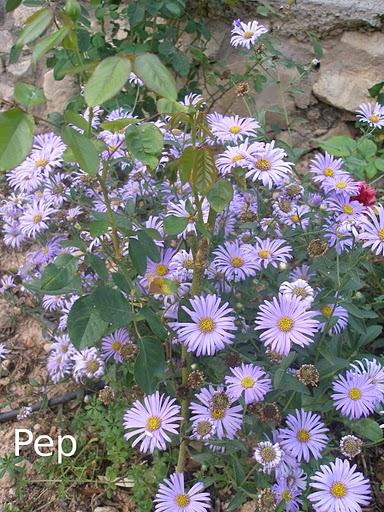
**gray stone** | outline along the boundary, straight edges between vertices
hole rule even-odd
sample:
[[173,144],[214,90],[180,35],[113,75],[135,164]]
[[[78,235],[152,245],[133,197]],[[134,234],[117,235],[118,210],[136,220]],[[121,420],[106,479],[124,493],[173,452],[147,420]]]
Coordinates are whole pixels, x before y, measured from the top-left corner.
[[96,507],[94,510],[94,512],[117,512],[119,511],[115,508],[110,506],[103,506],[99,507]]
[[7,68],[8,72],[15,77],[20,78],[18,77],[23,77],[29,75],[31,70],[32,70],[31,60],[31,56],[26,56],[24,57],[19,59],[16,63],[8,65]]
[[384,64],[384,34],[378,32],[370,33],[346,32],[341,38],[323,57],[318,80],[313,86],[313,92],[319,99],[336,107],[351,112],[355,112],[360,103],[371,100],[367,90],[376,83],[382,80],[382,72]]
[[13,40],[11,32],[8,30],[0,30],[0,53],[4,54],[8,54],[9,53],[11,49],[13,44]]
[[59,112],[63,112],[69,100],[78,90],[77,86],[74,79],[71,75],[67,75],[60,81],[54,79],[53,70],[50,70],[45,73],[43,80],[43,90],[47,100],[47,112],[55,111]]

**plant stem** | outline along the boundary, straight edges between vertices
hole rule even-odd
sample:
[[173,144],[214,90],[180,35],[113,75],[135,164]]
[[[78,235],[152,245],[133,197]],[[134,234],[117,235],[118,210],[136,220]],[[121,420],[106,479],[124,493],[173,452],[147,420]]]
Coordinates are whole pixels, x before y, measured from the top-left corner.
[[105,160],[103,163],[103,168],[101,177],[99,177],[99,181],[107,211],[108,219],[112,232],[111,234],[115,257],[118,261],[121,257],[121,253],[119,239],[115,220],[113,211],[111,207],[111,203],[109,198],[107,186],[106,184],[108,171],[108,164]]

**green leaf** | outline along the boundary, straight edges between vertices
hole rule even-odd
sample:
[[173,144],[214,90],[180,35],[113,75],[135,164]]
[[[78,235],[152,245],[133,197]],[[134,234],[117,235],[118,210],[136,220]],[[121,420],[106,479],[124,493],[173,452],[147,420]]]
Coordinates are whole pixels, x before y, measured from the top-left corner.
[[131,259],[133,265],[136,270],[139,274],[144,274],[146,270],[147,266],[147,261],[145,251],[140,242],[133,238],[129,238],[129,255]]
[[150,394],[155,391],[159,381],[163,379],[166,366],[165,357],[162,343],[158,339],[151,337],[138,338],[139,353],[135,361],[134,374],[136,382],[145,393]]
[[148,234],[146,230],[138,230],[137,233],[138,238],[148,258],[155,262],[160,262],[160,253],[158,247],[155,243],[152,237]]
[[96,288],[92,295],[94,305],[99,314],[100,318],[106,322],[112,323],[115,328],[125,326],[131,322],[133,316],[128,302],[120,291],[107,286],[101,286]]
[[14,93],[14,98],[16,102],[21,104],[28,108],[36,106],[45,103],[47,99],[41,89],[30,84],[22,82],[18,82],[15,86]]
[[349,303],[341,302],[340,305],[342,305],[351,315],[361,319],[366,318],[377,318],[378,315],[373,311],[361,307],[357,307],[356,305]]
[[348,424],[353,431],[358,434],[368,439],[373,442],[378,442],[382,440],[383,436],[383,431],[377,422],[369,418],[364,418],[354,421],[348,422]]
[[156,166],[158,162],[158,158],[163,148],[164,140],[161,131],[152,123],[144,123],[138,126],[134,125],[130,125],[127,129],[125,133],[126,142],[128,151],[132,154],[132,156],[152,168]]
[[359,342],[359,346],[364,346],[370,343],[376,339],[381,333],[383,329],[383,326],[379,325],[371,325],[369,326],[368,326],[365,333],[360,337]]
[[101,104],[115,96],[123,87],[128,79],[131,71],[131,62],[127,57],[118,56],[108,57],[99,63],[85,86],[84,93],[85,100],[88,106],[92,107]]
[[65,26],[56,31],[40,40],[34,47],[32,54],[32,62],[35,63],[44,55],[49,51],[59,46],[61,43],[69,33],[70,31],[69,27]]
[[68,110],[64,112],[64,121],[68,123],[72,124],[79,128],[85,132],[88,128],[88,121],[81,115],[77,113]]
[[376,154],[377,148],[376,144],[372,141],[366,138],[363,138],[357,141],[357,148],[360,154],[364,156],[367,160],[368,159]]
[[27,19],[21,32],[16,42],[16,46],[23,46],[33,41],[41,35],[48,27],[51,23],[53,19],[53,11],[49,8],[44,8],[38,11],[37,11],[28,18]]
[[93,254],[87,254],[85,258],[85,264],[90,266],[97,274],[103,281],[108,281],[109,275],[109,274],[104,261],[98,256]]
[[134,118],[120,118],[122,119],[118,119],[111,121],[106,121],[100,124],[100,126],[103,130],[107,130],[113,132],[119,132],[127,127],[128,125],[133,124],[140,122],[140,119]]
[[73,129],[67,126],[62,129],[62,138],[65,144],[67,144],[72,151],[76,161],[80,164],[80,168],[92,176],[97,176],[99,169],[99,159],[97,151],[91,140],[84,135]]
[[382,81],[369,88],[368,91],[371,97],[377,97],[383,88],[384,86],[384,81]]
[[0,170],[4,171],[15,167],[21,163],[27,156],[32,148],[34,125],[33,119],[31,115],[25,113],[17,108],[13,108],[5,112],[0,113]]
[[44,270],[41,279],[41,291],[51,294],[63,293],[63,289],[73,288],[78,291],[80,281],[79,277],[75,274],[77,267],[77,261],[75,257],[69,254],[63,254],[56,258],[53,263],[48,264]]
[[215,182],[212,188],[207,195],[208,202],[215,211],[219,213],[229,204],[233,197],[233,190],[232,186],[230,182],[225,180],[220,180]]
[[177,235],[184,231],[186,228],[188,224],[188,219],[185,217],[179,217],[174,215],[170,215],[164,218],[164,230],[167,235]]
[[326,151],[335,156],[340,157],[350,156],[356,149],[356,142],[350,137],[341,135],[332,137],[326,141],[319,141],[318,143],[321,148]]
[[140,311],[138,320],[144,318],[147,322],[149,327],[154,334],[162,341],[166,339],[168,335],[168,330],[164,326],[158,316],[152,310],[149,306],[144,306]]
[[181,112],[187,113],[189,111],[188,107],[185,106],[174,100],[170,100],[165,98],[160,98],[157,102],[157,107],[158,113],[165,114],[171,114]]
[[98,237],[107,232],[109,226],[107,221],[105,220],[94,220],[90,222],[89,228],[90,234],[94,237]]
[[10,12],[16,9],[21,4],[23,0],[6,0],[5,8],[6,12]]
[[323,55],[323,51],[322,47],[321,42],[317,36],[314,33],[308,32],[308,36],[314,52],[315,58],[320,60],[321,59]]
[[71,341],[78,350],[81,350],[87,347],[96,345],[105,333],[109,323],[102,320],[90,295],[81,297],[73,304],[68,316],[68,331]]
[[376,159],[374,163],[376,168],[380,171],[384,171],[384,158],[379,158],[381,159]]
[[196,157],[192,171],[192,174],[190,179],[192,184],[196,187],[197,191],[204,195],[208,194],[212,187],[217,175],[216,170],[214,158],[211,149],[205,147],[196,149]]
[[193,146],[189,146],[184,149],[178,161],[179,166],[180,170],[180,178],[183,184],[186,184],[189,180],[195,163],[196,155],[196,150]]
[[173,100],[177,100],[177,92],[176,83],[172,75],[156,55],[149,53],[145,53],[136,57],[134,64],[134,71],[143,81],[147,88],[161,96]]

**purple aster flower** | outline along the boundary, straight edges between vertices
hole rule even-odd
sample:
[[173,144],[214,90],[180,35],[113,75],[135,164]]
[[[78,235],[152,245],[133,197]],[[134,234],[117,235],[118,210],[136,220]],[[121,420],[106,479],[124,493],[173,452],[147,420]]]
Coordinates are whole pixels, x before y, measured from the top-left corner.
[[42,304],[43,308],[47,311],[54,311],[61,310],[64,305],[64,300],[63,296],[57,295],[58,296],[48,295],[44,295],[42,300]]
[[122,363],[123,359],[121,355],[121,351],[122,347],[128,343],[132,343],[132,342],[128,333],[125,328],[119,328],[110,335],[106,336],[102,340],[101,348],[103,356],[106,361],[112,357],[116,363]]
[[6,275],[2,277],[0,281],[0,293],[3,294],[4,292],[9,290],[15,286],[15,284],[14,277],[11,275]]
[[295,411],[295,415],[288,415],[286,421],[287,427],[279,430],[282,447],[296,457],[299,462],[303,460],[308,463],[312,455],[317,460],[321,457],[321,453],[328,441],[327,434],[328,430],[321,420],[320,416],[311,412],[307,412],[302,409]]
[[74,364],[73,369],[73,375],[76,382],[81,382],[85,379],[99,379],[104,373],[104,362],[100,356],[98,350],[94,347],[92,347],[75,353],[73,356],[73,360]]
[[214,294],[210,294],[205,297],[200,296],[196,296],[190,300],[192,310],[183,305],[182,308],[191,318],[191,322],[174,322],[169,325],[175,330],[180,341],[186,345],[188,351],[193,352],[198,356],[212,356],[218,351],[224,349],[226,345],[233,343],[234,335],[231,331],[236,331],[235,320],[233,313],[233,309],[229,307],[228,302],[221,304],[220,298]]
[[285,281],[281,284],[278,292],[288,296],[295,296],[299,298],[302,302],[306,304],[309,309],[314,299],[314,291],[305,280],[301,279],[296,280],[292,282]]
[[275,141],[261,145],[258,142],[258,145],[254,152],[252,145],[249,149],[252,154],[251,158],[248,160],[246,178],[250,178],[254,181],[258,180],[262,182],[265,187],[272,189],[273,185],[280,185],[291,173],[293,164],[289,162],[285,162],[284,159],[287,155],[283,149],[274,147]]
[[75,222],[79,216],[83,213],[83,211],[81,207],[72,207],[74,208],[69,208],[66,212],[66,220],[71,223]]
[[223,386],[219,386],[216,390],[211,384],[208,388],[204,388],[194,396],[201,403],[195,402],[191,402],[190,409],[192,414],[191,421],[193,423],[202,420],[210,419],[214,423],[217,438],[222,439],[226,438],[231,439],[235,439],[238,432],[241,428],[242,424],[242,407],[239,405],[233,405],[234,399],[230,394],[226,393]]
[[239,20],[234,20],[233,27],[231,33],[231,45],[235,47],[243,47],[249,49],[254,45],[256,41],[260,36],[268,31],[268,29],[254,20],[254,21],[246,23]]
[[281,221],[285,224],[293,228],[301,227],[304,231],[308,227],[310,219],[307,214],[310,212],[310,208],[306,205],[294,205],[291,213],[283,216]]
[[244,139],[245,137],[254,136],[257,130],[260,126],[256,120],[251,118],[243,118],[237,115],[232,116],[223,116],[220,118],[213,121],[209,121],[210,129],[219,142],[230,142],[237,143]]
[[[286,486],[292,489],[299,489],[302,491],[307,488],[307,476],[302,469],[298,463],[294,465],[280,464],[275,471],[276,480],[281,481],[285,481]],[[286,454],[283,450],[283,459],[285,459]]]
[[312,178],[314,182],[320,184],[326,181],[330,178],[338,176],[345,173],[342,168],[344,163],[341,158],[336,158],[325,152],[324,155],[320,153],[316,154],[314,158],[310,162],[309,169],[312,174]]
[[375,385],[380,392],[384,394],[384,366],[375,359],[371,360],[365,358],[361,361],[355,361],[351,366],[354,371],[361,374],[367,374],[370,378],[371,382]]
[[30,238],[35,238],[37,234],[38,234],[48,229],[48,222],[51,218],[51,215],[57,211],[48,203],[44,200],[33,200],[32,204],[27,208],[20,218],[20,223],[23,234]]
[[312,208],[320,208],[323,204],[324,199],[322,195],[317,193],[309,193],[307,199],[307,204]]
[[350,196],[346,196],[339,194],[334,197],[329,198],[327,202],[330,209],[335,212],[336,216],[336,221],[359,221],[361,217],[361,213],[365,210],[365,206],[358,201],[352,200]]
[[21,407],[18,413],[17,418],[18,421],[23,420],[29,417],[32,413],[32,407],[30,406],[25,406]]
[[325,305],[319,310],[315,312],[318,315],[322,315],[324,318],[324,320],[320,320],[320,329],[323,333],[327,326],[330,318],[337,318],[337,322],[329,328],[329,335],[337,335],[341,333],[345,328],[348,324],[348,311],[341,306],[332,304]]
[[5,245],[13,248],[14,249],[19,249],[26,238],[25,234],[21,231],[21,224],[17,221],[13,221],[9,223],[4,223],[3,229],[4,235],[3,240]]
[[295,280],[301,279],[305,281],[309,282],[310,280],[314,275],[311,271],[310,267],[308,264],[304,263],[302,265],[295,268],[291,271],[289,275],[290,279]]
[[5,360],[9,352],[4,343],[0,343],[0,363],[3,360]]
[[[197,216],[197,212],[193,201],[185,200],[181,200],[177,203],[170,203],[167,208],[167,215],[173,215],[177,217],[181,217],[187,219],[188,222],[186,228],[182,232],[178,234],[178,238],[184,237],[197,234],[196,228]],[[209,209],[210,207],[207,199],[203,198],[201,202],[201,206],[203,219],[204,222],[207,222],[209,213]]]
[[242,220],[254,220],[258,213],[257,199],[256,195],[248,192],[242,193],[235,193],[234,197],[229,206],[231,212]]
[[185,95],[182,101],[180,101],[181,104],[188,107],[197,107],[198,105],[202,106],[203,104],[204,99],[202,95],[197,93],[190,93],[186,95]]
[[301,506],[304,502],[300,499],[301,493],[299,489],[289,486],[284,478],[280,478],[273,486],[272,489],[276,494],[278,503],[282,502],[284,505],[284,512],[298,512],[301,510]]
[[64,250],[61,244],[65,237],[54,237],[36,249],[36,250],[28,252],[27,256],[29,260],[38,265],[42,264],[47,263],[52,260]]
[[123,426],[128,432],[123,436],[127,440],[137,436],[131,445],[134,447],[141,442],[140,451],[144,453],[152,453],[156,448],[162,451],[166,450],[166,445],[171,441],[169,434],[177,435],[180,421],[182,418],[180,415],[180,408],[176,403],[175,399],[160,394],[157,390],[155,393],[144,398],[143,404],[137,399],[125,413]]
[[188,280],[192,279],[193,274],[193,270],[194,264],[192,251],[187,252],[186,250],[180,250],[173,256],[170,265],[170,269],[171,273],[175,273],[182,276],[184,280]]
[[253,455],[256,461],[257,462],[262,465],[262,471],[267,474],[270,474],[273,469],[277,467],[280,462],[282,457],[282,452],[279,443],[274,444],[269,441],[264,441],[259,443],[258,443],[254,449],[254,453]]
[[344,251],[348,252],[352,247],[354,242],[353,231],[350,223],[346,222],[338,223],[331,219],[327,219],[326,224],[323,226],[324,230],[324,236],[327,240],[330,247],[335,247],[336,251],[340,256]]
[[250,159],[250,154],[247,152],[248,148],[248,141],[246,140],[245,142],[235,147],[228,147],[223,153],[219,154],[216,163],[217,167],[222,175],[229,174],[233,169],[237,167],[241,167],[247,163],[247,159]]
[[172,275],[170,267],[170,263],[175,253],[174,249],[160,249],[160,262],[155,262],[147,258],[147,266],[146,273],[144,277],[140,282],[141,286],[147,287],[151,278],[155,278],[158,277],[171,279]]
[[225,378],[225,383],[227,387],[227,392],[232,395],[234,399],[238,399],[240,396],[244,396],[245,403],[248,404],[258,401],[262,401],[267,393],[272,390],[271,380],[270,376],[260,367],[252,364],[243,364],[238,367],[231,368],[232,375],[227,375]]
[[380,128],[384,127],[384,106],[377,103],[373,105],[369,103],[362,103],[357,111],[357,116],[356,114],[357,119],[363,122],[367,123],[372,127],[376,128]]
[[254,259],[252,248],[249,244],[242,244],[237,241],[232,242],[225,242],[223,246],[218,247],[213,253],[215,257],[213,263],[219,273],[220,271],[228,281],[239,282],[255,275],[258,267]]
[[369,208],[364,216],[361,217],[361,230],[358,238],[363,241],[363,247],[370,247],[373,253],[377,255],[384,255],[384,207],[380,204],[373,208]]
[[24,192],[29,194],[35,191],[42,185],[44,177],[42,173],[35,167],[34,162],[27,159],[25,162],[8,173],[7,179],[10,187],[17,191]]
[[321,465],[320,470],[315,473],[311,478],[310,486],[317,490],[307,496],[316,512],[362,512],[362,506],[368,505],[371,500],[371,494],[369,481],[360,472],[356,471],[357,465],[351,466],[347,460],[342,460],[337,458],[334,462],[330,462],[329,465]]
[[256,325],[255,330],[265,330],[259,337],[266,347],[270,346],[270,349],[282,355],[287,355],[293,343],[303,347],[313,342],[313,337],[318,329],[319,322],[313,318],[317,313],[307,309],[307,306],[297,297],[288,297],[279,293],[278,298],[274,297],[271,301],[265,301],[260,305],[258,314],[256,318]]
[[359,186],[357,182],[347,173],[343,173],[329,178],[321,183],[321,187],[326,193],[330,193],[339,195],[340,194],[344,196],[354,196],[358,195],[359,191]]
[[54,349],[48,356],[47,365],[47,370],[50,377],[53,383],[56,384],[62,380],[71,373],[73,366],[71,359],[61,352]]
[[31,157],[34,158],[36,167],[44,170],[50,172],[56,168],[61,167],[63,162],[62,156],[67,146],[62,141],[60,137],[52,132],[47,132],[35,136]]
[[[160,217],[151,215],[145,223],[146,230],[147,229],[151,229],[157,231],[163,239],[164,235],[163,221]],[[163,247],[164,243],[165,242],[161,239],[154,239],[154,243],[159,247]]]
[[193,439],[197,439],[200,441],[206,441],[211,439],[214,437],[216,430],[215,425],[212,420],[208,417],[204,419],[200,417],[192,423],[192,431],[193,433],[191,437]]
[[383,395],[373,383],[369,375],[356,373],[348,371],[345,376],[339,375],[338,379],[334,381],[332,386],[333,392],[331,396],[333,400],[335,408],[340,411],[342,415],[352,419],[369,416],[374,411],[376,404],[383,399]]
[[208,512],[211,508],[210,496],[208,492],[204,492],[204,487],[203,483],[199,482],[192,486],[189,491],[185,491],[184,477],[184,473],[175,473],[170,476],[171,477],[160,484],[159,489],[154,500],[155,506],[155,512]]
[[276,268],[279,263],[287,263],[288,260],[292,258],[291,251],[292,253],[292,248],[286,244],[285,240],[279,239],[272,240],[268,238],[264,240],[256,237],[256,243],[253,247],[254,257],[259,269],[262,268],[267,268],[269,264]]
[[61,354],[67,359],[71,359],[72,357],[76,352],[76,350],[74,346],[71,342],[69,337],[68,334],[62,334],[64,335],[54,337],[55,341],[53,342],[51,346],[51,350],[57,352]]
[[144,82],[133,72],[131,72],[128,79],[129,83],[139,86],[139,87],[144,85]]

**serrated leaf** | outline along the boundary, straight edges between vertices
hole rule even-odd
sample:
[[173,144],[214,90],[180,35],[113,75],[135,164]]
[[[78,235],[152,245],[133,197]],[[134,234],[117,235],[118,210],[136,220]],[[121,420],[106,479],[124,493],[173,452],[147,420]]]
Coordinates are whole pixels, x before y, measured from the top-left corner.
[[42,34],[46,30],[53,20],[53,11],[49,8],[43,8],[32,14],[25,22],[24,27],[19,36],[16,42],[17,46],[21,47],[33,41]]
[[94,254],[87,254],[85,258],[85,264],[90,266],[95,273],[104,281],[108,281],[109,275],[109,274],[104,261],[98,256]]
[[99,63],[85,86],[84,93],[85,100],[88,106],[92,107],[101,104],[115,96],[123,87],[128,80],[131,70],[131,62],[127,57],[118,56],[108,57]]
[[146,256],[155,262],[160,262],[160,254],[158,246],[155,243],[153,239],[149,235],[146,230],[138,230],[137,233],[138,238],[145,252]]
[[155,391],[158,383],[164,376],[166,365],[164,352],[162,344],[158,339],[150,337],[138,338],[139,353],[136,359],[135,364],[134,373],[136,382],[146,394],[150,394]]
[[115,328],[125,326],[129,324],[133,317],[129,304],[121,292],[108,286],[101,286],[96,288],[92,295],[93,302],[100,316],[100,318],[106,322],[112,323]]
[[174,215],[170,215],[164,218],[164,230],[167,235],[177,235],[184,231],[186,228],[188,224],[188,219],[185,217],[179,217]]
[[355,151],[356,147],[356,143],[351,137],[345,136],[339,135],[341,136],[334,136],[326,141],[320,141],[319,146],[324,150],[335,156],[340,157],[344,157],[349,156]]
[[132,124],[126,129],[125,136],[127,149],[132,155],[135,158],[152,168],[156,166],[158,161],[158,158],[163,148],[164,142],[163,136],[160,130],[152,123],[144,123],[138,126]]
[[60,293],[65,288],[69,286],[74,279],[77,266],[77,261],[75,257],[69,254],[63,254],[55,259],[53,263],[49,263],[46,268],[45,268],[41,278],[41,291],[49,293]]
[[144,274],[146,270],[147,266],[147,260],[144,249],[139,241],[133,238],[129,238],[129,255],[131,259],[133,265],[136,270],[139,274]]
[[77,163],[79,163],[81,169],[92,176],[97,176],[99,169],[99,158],[95,146],[89,138],[68,126],[63,128],[61,133],[64,143],[68,145],[72,152]]
[[56,31],[37,42],[33,49],[32,56],[32,62],[35,63],[44,55],[52,49],[56,48],[63,41],[70,31],[69,27],[65,26]]
[[28,108],[36,106],[45,103],[47,99],[41,89],[30,84],[22,82],[18,82],[15,86],[14,93],[14,98],[16,102],[21,104]]
[[158,113],[165,114],[171,114],[181,112],[187,113],[190,110],[186,106],[174,100],[170,100],[166,98],[160,98],[157,102],[157,107]]
[[172,75],[156,55],[149,53],[144,53],[146,54],[139,55],[135,58],[134,67],[134,71],[139,78],[143,81],[147,88],[158,94],[158,95],[171,100],[177,100],[177,92],[176,83]]
[[78,350],[80,350],[97,344],[105,333],[108,326],[108,323],[102,320],[93,302],[92,298],[90,295],[81,297],[73,304],[68,316],[68,321],[67,323],[68,331],[71,341]]
[[232,186],[230,182],[225,180],[220,180],[215,182],[212,188],[207,195],[207,198],[210,205],[218,214],[229,204],[233,197],[233,190]]
[[348,424],[352,430],[356,433],[369,440],[373,442],[378,442],[382,440],[383,436],[383,431],[380,427],[378,423],[372,419],[368,418],[364,418],[354,421],[348,422]]
[[100,126],[103,130],[107,130],[113,132],[120,132],[125,129],[125,128],[131,124],[136,124],[142,120],[135,118],[120,118],[122,119],[118,119],[110,121],[106,121],[100,124]]
[[13,108],[5,112],[0,113],[0,170],[4,171],[16,167],[26,158],[32,147],[34,126],[34,122],[32,116],[23,112],[17,108]]
[[196,152],[196,156],[190,179],[191,183],[196,189],[199,192],[204,195],[208,194],[212,187],[217,175],[213,154],[209,148],[199,148],[195,150]]

